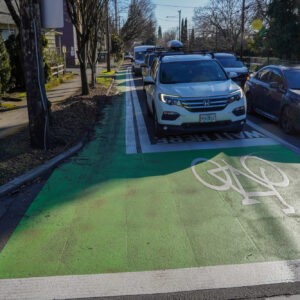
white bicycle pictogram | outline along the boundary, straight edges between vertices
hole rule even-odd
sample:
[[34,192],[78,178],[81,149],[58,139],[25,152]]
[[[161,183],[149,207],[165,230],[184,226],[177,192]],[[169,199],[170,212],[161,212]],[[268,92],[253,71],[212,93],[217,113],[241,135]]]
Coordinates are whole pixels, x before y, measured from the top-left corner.
[[[192,171],[197,180],[207,187],[217,191],[226,191],[232,189],[239,193],[243,196],[242,205],[252,205],[262,203],[253,197],[258,197],[275,196],[281,202],[284,207],[283,212],[286,214],[294,214],[296,209],[287,203],[276,189],[276,187],[285,187],[289,186],[289,180],[286,174],[278,167],[270,162],[255,156],[241,156],[240,161],[242,166],[246,172],[241,171],[228,164],[225,160],[222,160],[223,166],[215,161],[204,158],[198,158],[192,161],[191,165]],[[200,176],[196,170],[196,164],[203,162],[209,163],[215,166],[211,169],[205,171],[220,182],[220,185],[214,185],[207,182]],[[266,188],[265,191],[246,192],[238,177],[238,176],[242,176]],[[260,174],[258,175],[254,173],[246,163],[248,161],[253,160],[258,161]],[[279,178],[274,182],[267,177],[266,172],[266,168],[273,168],[272,175],[276,174]],[[224,176],[218,176],[221,171]],[[231,181],[233,177],[235,184]]]

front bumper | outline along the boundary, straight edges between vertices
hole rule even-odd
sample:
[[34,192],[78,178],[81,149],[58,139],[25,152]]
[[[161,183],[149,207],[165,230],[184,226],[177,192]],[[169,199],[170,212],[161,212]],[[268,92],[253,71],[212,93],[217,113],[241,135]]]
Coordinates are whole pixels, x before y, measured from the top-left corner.
[[180,125],[182,126],[170,125],[159,125],[162,133],[169,134],[185,134],[215,132],[231,132],[240,131],[246,123],[246,119],[241,120],[233,122],[231,121],[218,121],[220,122],[202,124],[200,123],[187,123]]

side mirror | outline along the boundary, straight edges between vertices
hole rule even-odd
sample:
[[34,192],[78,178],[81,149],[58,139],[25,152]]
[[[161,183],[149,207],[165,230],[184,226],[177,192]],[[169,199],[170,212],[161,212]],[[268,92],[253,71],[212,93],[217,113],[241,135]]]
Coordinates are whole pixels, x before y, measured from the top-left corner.
[[149,76],[144,79],[144,83],[145,87],[147,85],[154,85],[155,84],[154,79],[150,76]]
[[227,73],[229,77],[229,78],[233,78],[238,77],[238,74],[235,72],[229,72]]
[[280,88],[280,84],[277,82],[272,82],[268,85],[272,88],[275,89],[279,89]]

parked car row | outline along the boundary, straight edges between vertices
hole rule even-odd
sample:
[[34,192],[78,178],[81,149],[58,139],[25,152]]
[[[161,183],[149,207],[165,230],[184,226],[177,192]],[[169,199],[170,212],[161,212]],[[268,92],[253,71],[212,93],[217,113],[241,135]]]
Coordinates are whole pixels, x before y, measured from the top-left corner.
[[298,132],[300,129],[300,66],[266,66],[253,75],[245,84],[245,90],[248,106],[248,113],[256,112],[274,121],[279,122],[284,132],[290,134],[297,130]]
[[196,54],[187,54],[183,52],[181,43],[177,41],[171,41],[168,50],[152,46],[142,46],[134,48],[134,55],[133,72],[137,75],[142,75],[143,82],[146,93],[148,114],[153,118],[155,134],[159,136],[170,134],[217,131],[231,131],[238,132],[242,130],[246,122],[246,113],[256,112],[280,123],[285,133],[291,133],[295,130],[300,130],[300,67],[266,66],[251,77],[247,68],[233,54],[204,52]]

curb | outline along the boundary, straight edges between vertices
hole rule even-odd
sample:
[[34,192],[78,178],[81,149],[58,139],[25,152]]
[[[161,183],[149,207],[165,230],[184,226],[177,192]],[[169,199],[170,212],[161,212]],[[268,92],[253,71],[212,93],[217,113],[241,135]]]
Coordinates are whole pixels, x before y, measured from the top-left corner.
[[[62,161],[73,155],[77,152],[82,148],[87,137],[87,132],[83,138],[81,142],[76,145],[65,152],[55,157],[44,164],[16,178],[4,185],[0,186],[0,197],[5,195],[11,192],[16,189],[20,186],[25,184],[44,174],[50,170],[55,167]],[[116,79],[113,79],[106,93],[106,97],[109,95],[113,85]],[[117,69],[116,72],[117,73],[119,69]]]
[[86,133],[81,142],[71,148],[65,152],[55,157],[44,164],[28,172],[27,173],[16,178],[4,185],[0,187],[0,197],[5,195],[11,192],[16,189],[20,186],[25,184],[44,174],[50,170],[55,167],[62,161],[68,158],[73,155],[77,152],[84,146],[84,142],[87,137]]

